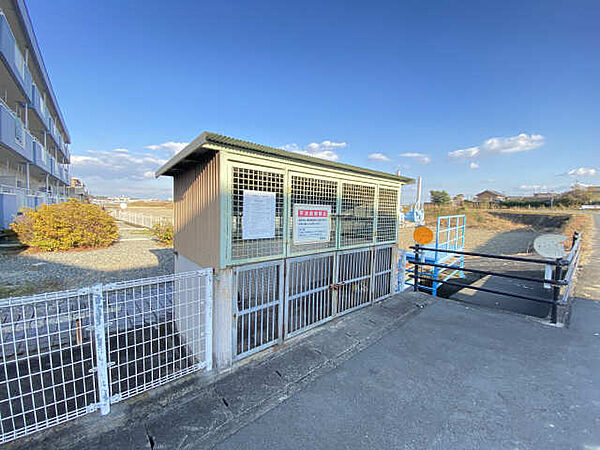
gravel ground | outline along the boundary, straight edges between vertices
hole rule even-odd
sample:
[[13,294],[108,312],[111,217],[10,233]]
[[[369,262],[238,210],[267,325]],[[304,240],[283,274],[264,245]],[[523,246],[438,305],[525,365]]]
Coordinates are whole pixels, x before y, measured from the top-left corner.
[[163,246],[154,240],[143,229],[120,223],[121,239],[109,248],[95,250],[46,253],[35,253],[23,252],[17,253],[0,252],[0,297],[30,294],[57,290],[79,288],[98,282],[110,282],[164,275],[174,272],[174,260],[172,248]]

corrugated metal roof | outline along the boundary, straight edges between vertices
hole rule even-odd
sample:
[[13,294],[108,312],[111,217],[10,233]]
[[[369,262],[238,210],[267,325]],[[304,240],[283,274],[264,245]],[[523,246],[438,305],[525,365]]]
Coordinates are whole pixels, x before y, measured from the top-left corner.
[[230,148],[253,151],[286,159],[299,161],[321,166],[359,173],[380,178],[388,179],[406,184],[414,183],[414,179],[402,176],[332,161],[292,152],[290,152],[280,149],[233,138],[210,132],[204,132],[160,168],[156,173],[156,177],[164,175],[173,175],[175,171],[180,170],[182,165],[192,163],[198,156],[211,150],[216,151],[225,151]]

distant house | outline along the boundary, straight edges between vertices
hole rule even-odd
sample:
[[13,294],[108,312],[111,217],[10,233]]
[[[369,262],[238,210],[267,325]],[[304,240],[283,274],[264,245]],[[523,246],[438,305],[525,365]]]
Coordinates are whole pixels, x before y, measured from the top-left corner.
[[499,192],[491,190],[485,190],[475,195],[475,202],[502,202],[506,200],[506,196]]
[[465,198],[464,199],[464,194],[459,194],[454,197],[453,196],[452,202],[454,206],[462,206],[464,202]]
[[539,193],[534,193],[533,196],[536,199],[549,199],[553,197],[554,195],[553,193],[545,192],[537,192]]

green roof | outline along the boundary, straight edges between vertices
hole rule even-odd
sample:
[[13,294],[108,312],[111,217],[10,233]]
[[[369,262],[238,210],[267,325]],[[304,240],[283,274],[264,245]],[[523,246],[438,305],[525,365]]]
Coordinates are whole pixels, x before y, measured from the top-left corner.
[[210,151],[222,151],[230,148],[256,152],[285,159],[299,161],[315,165],[363,174],[375,177],[387,179],[406,184],[414,183],[414,179],[389,173],[327,160],[254,143],[233,138],[210,132],[204,132],[195,139],[160,168],[156,171],[156,177],[164,175],[171,175],[198,161],[199,156]]

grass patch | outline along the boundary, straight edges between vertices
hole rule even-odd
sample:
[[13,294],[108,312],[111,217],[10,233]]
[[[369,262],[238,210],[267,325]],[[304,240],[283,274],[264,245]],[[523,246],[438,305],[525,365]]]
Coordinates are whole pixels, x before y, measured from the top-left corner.
[[575,231],[582,233],[582,249],[583,251],[582,256],[584,260],[586,260],[590,252],[593,235],[594,226],[593,221],[593,214],[576,214],[578,213],[572,215],[571,219],[567,223],[562,231],[569,239],[565,242],[567,249],[571,249],[571,239],[570,239]]

